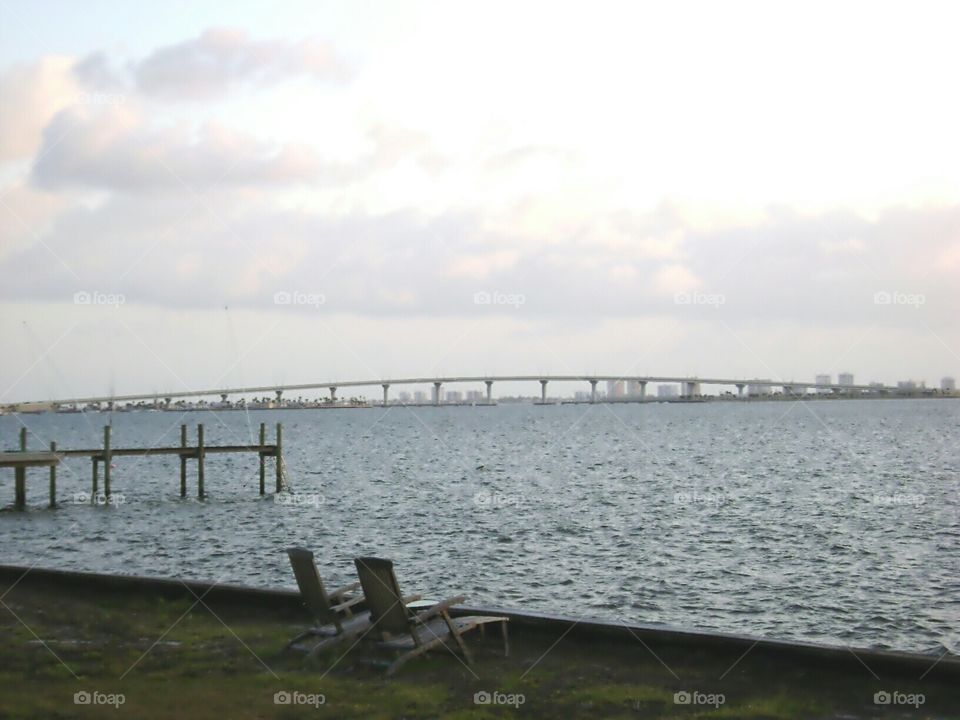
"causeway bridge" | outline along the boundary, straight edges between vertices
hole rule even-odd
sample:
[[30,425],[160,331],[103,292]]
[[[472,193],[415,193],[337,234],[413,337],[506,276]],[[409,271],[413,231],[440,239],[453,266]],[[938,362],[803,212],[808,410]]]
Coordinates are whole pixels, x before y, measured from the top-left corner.
[[867,394],[878,395],[896,393],[899,388],[879,384],[865,385],[758,379],[678,376],[653,376],[588,374],[576,375],[539,374],[525,375],[428,376],[385,379],[371,379],[204,389],[170,392],[79,397],[19,403],[11,403],[8,407],[41,404],[56,406],[148,401],[163,399],[167,404],[174,399],[219,396],[225,402],[229,396],[275,394],[278,400],[282,399],[283,393],[312,390],[328,390],[331,402],[336,402],[337,390],[344,388],[381,387],[384,406],[390,403],[389,391],[393,386],[432,385],[432,402],[441,405],[441,387],[455,384],[485,384],[487,402],[492,404],[492,387],[497,382],[531,382],[541,384],[541,402],[547,401],[547,387],[550,382],[582,382],[589,385],[591,403],[598,402],[597,384],[608,381],[631,383],[636,392],[630,396],[642,400],[646,399],[646,388],[648,383],[680,385],[680,397],[695,397],[701,394],[701,385],[736,387],[737,395],[743,397],[745,389],[782,388],[784,395],[803,395],[810,390],[836,394]]

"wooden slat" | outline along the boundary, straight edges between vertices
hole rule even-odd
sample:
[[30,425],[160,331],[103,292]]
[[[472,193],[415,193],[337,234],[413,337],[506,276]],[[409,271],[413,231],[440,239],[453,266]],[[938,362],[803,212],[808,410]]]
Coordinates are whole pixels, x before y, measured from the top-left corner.
[[58,453],[46,452],[4,452],[0,454],[0,467],[19,467],[42,466],[49,466],[58,464],[60,460]]

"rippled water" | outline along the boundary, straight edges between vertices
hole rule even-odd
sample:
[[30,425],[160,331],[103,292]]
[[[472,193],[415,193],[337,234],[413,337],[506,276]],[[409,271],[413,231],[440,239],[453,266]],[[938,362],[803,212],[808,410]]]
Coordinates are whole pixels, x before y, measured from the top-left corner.
[[[74,493],[90,489],[90,461],[69,460],[59,470],[60,509],[46,511],[46,470],[29,471],[29,513],[0,513],[1,562],[124,573],[190,577],[267,586],[293,586],[283,548],[297,543],[313,548],[329,585],[351,581],[353,556],[372,554],[394,558],[403,589],[433,597],[464,592],[471,602],[794,639],[932,652],[960,651],[960,402],[946,400],[868,401],[469,407],[201,413],[127,413],[114,415],[113,446],[179,445],[179,422],[205,423],[208,445],[254,441],[259,422],[284,423],[285,468],[296,505],[259,497],[256,456],[209,456],[206,465],[207,501],[180,500],[177,457],[116,458],[112,487],[126,502],[111,508],[72,503]],[[107,414],[25,416],[32,448],[98,446]],[[17,443],[18,419],[0,416],[1,443],[11,450]],[[12,471],[7,471],[1,490],[13,499]],[[195,467],[190,463],[190,493],[195,494]]]

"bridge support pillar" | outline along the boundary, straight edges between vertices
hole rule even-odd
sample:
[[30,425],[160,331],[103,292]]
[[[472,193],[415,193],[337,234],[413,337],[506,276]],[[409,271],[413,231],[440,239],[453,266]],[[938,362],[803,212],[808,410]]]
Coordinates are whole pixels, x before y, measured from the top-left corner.
[[541,404],[546,404],[547,400],[547,389],[548,381],[543,379],[540,380],[541,388]]
[[596,390],[598,381],[596,380],[589,380],[591,387],[590,403],[595,403],[597,394]]
[[488,405],[492,405],[492,390],[493,380],[485,380],[486,390],[486,400]]
[[638,381],[640,389],[640,393],[639,397],[641,401],[644,401],[646,396],[646,391],[647,381],[642,380]]
[[736,386],[738,393],[738,397],[742,398],[744,393],[744,390],[746,386],[744,383],[737,383]]
[[439,406],[441,402],[441,390],[442,382],[434,382],[433,385],[434,385],[433,396],[434,405]]
[[221,404],[226,405],[228,395],[225,393],[221,393],[220,395],[221,399]]
[[335,405],[336,401],[336,393],[337,389],[334,385],[329,387],[330,397],[330,403]]
[[386,384],[382,384],[383,394],[383,406],[387,408],[388,402],[388,398],[389,384],[384,383]]

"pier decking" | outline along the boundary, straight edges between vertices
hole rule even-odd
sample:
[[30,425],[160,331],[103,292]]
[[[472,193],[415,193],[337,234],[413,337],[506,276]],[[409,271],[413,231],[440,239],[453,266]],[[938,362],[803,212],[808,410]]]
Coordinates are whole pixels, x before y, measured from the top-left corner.
[[180,459],[180,497],[187,497],[187,464],[189,460],[197,460],[197,498],[205,498],[205,456],[211,454],[253,452],[259,455],[259,491],[262,496],[266,490],[266,458],[271,457],[275,459],[275,492],[281,492],[283,485],[282,424],[277,423],[275,441],[271,444],[266,443],[266,423],[260,423],[259,443],[243,445],[206,445],[203,423],[198,425],[196,444],[188,444],[187,425],[181,425],[180,445],[169,447],[111,447],[112,427],[104,426],[103,446],[99,448],[58,449],[56,442],[51,442],[49,451],[27,451],[27,427],[20,429],[20,451],[0,452],[0,468],[13,468],[15,473],[15,509],[22,510],[26,508],[26,480],[28,467],[49,467],[49,507],[56,507],[57,487],[57,467],[63,458],[88,457],[92,463],[91,486],[91,501],[95,502],[100,495],[99,465],[103,464],[103,497],[109,500],[112,491],[111,484],[112,459],[116,457],[142,457],[158,455],[177,455]]

